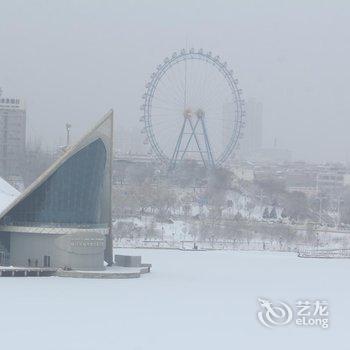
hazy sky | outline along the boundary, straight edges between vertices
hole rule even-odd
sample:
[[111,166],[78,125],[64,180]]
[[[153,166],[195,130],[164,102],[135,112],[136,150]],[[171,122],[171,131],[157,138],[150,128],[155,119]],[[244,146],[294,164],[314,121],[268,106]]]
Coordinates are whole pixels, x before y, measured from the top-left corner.
[[31,1],[0,0],[0,83],[5,95],[25,97],[27,103],[29,136],[41,136],[50,147],[64,140],[64,123],[69,120],[73,125],[73,135],[77,137],[110,108],[115,108],[119,125],[135,128],[135,137],[139,137],[141,126],[139,122],[141,99],[145,83],[156,66],[163,58],[186,45],[210,50],[224,58],[235,71],[246,100],[253,97],[262,102],[264,107],[264,146],[272,146],[275,136],[279,146],[291,149],[295,159],[320,160],[350,160],[350,112],[349,101],[350,79],[350,1],[280,1],[181,1],[131,1],[83,0]]

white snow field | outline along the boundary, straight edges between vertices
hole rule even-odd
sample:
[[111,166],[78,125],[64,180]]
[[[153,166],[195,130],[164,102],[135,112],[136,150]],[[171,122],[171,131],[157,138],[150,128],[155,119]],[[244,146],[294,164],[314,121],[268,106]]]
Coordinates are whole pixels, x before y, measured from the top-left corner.
[[[36,278],[0,278],[1,313],[0,317],[1,349],[24,350],[45,349],[49,350],[108,349],[138,350],[199,349],[294,349],[349,349],[349,318],[350,312],[349,283],[350,260],[318,259],[301,259],[290,253],[210,251],[130,250],[119,249],[117,253],[142,254],[143,261],[153,263],[152,272],[138,279],[118,280],[77,279],[56,277]],[[293,324],[272,329],[264,328],[257,320],[257,297],[264,297],[273,301],[282,300],[291,304],[300,299],[320,299],[329,301],[330,329],[298,327]]]

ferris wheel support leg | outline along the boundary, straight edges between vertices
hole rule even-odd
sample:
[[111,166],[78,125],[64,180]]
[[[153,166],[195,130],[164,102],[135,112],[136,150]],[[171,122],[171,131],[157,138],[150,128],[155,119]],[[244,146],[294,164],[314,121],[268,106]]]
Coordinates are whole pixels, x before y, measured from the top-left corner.
[[203,133],[206,149],[207,156],[208,158],[208,162],[211,167],[214,167],[215,165],[214,159],[213,157],[211,148],[207,132],[204,120],[202,117],[198,119],[200,119],[202,128],[203,129]]
[[191,128],[191,132],[190,137],[189,137],[185,147],[183,151],[182,152],[181,160],[183,160],[185,153],[187,152],[188,148],[193,136],[195,136],[195,131],[197,127],[198,124],[198,120],[196,123],[194,127],[193,126],[190,120],[189,123]]
[[174,168],[176,164],[177,159],[179,152],[180,147],[181,145],[184,132],[186,124],[186,118],[184,118],[184,120],[179,136],[173,153],[172,157],[170,161],[170,168]]
[[194,128],[191,120],[189,120],[189,123],[191,127],[192,131],[191,137],[193,135],[199,151],[202,161],[205,167],[207,166],[203,153],[202,149],[201,149],[199,141],[197,136],[195,132],[199,122],[200,117],[199,119],[198,117]]

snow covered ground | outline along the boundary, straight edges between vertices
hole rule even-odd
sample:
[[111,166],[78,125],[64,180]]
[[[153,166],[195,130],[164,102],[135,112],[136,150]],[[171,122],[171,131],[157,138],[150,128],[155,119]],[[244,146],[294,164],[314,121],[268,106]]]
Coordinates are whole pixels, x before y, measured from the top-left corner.
[[[1,311],[0,326],[2,349],[43,349],[54,350],[123,349],[127,350],[142,349],[152,350],[233,349],[347,349],[350,305],[349,292],[349,280],[350,260],[332,260],[300,259],[290,253],[244,252],[220,251],[190,252],[162,250],[127,250],[119,249],[119,253],[142,254],[144,262],[153,263],[152,273],[144,275],[139,279],[121,280],[95,280],[52,277],[44,278],[0,278]],[[264,297],[273,301],[282,300],[291,304],[300,299],[317,299],[328,300],[330,312],[330,329],[304,328],[290,325],[268,330],[258,323],[256,315],[259,309],[257,297]]]

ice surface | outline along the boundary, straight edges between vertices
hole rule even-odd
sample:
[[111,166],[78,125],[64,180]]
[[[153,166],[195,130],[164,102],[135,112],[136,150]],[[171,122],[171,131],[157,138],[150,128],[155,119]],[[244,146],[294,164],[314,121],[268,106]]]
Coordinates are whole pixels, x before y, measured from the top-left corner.
[[[350,284],[348,276],[350,260],[331,260],[301,259],[290,253],[246,252],[218,251],[193,252],[160,250],[130,250],[118,249],[119,254],[142,255],[143,261],[153,264],[152,273],[144,275],[139,279],[121,280],[94,280],[51,277],[43,278],[0,278],[1,311],[0,324],[2,349],[94,350],[101,349],[193,350],[220,349],[285,349],[290,350],[347,348],[350,304],[348,293]],[[329,300],[330,309],[330,328],[326,330],[286,326],[275,329],[264,329],[256,319],[258,297],[293,303],[300,298]]]

